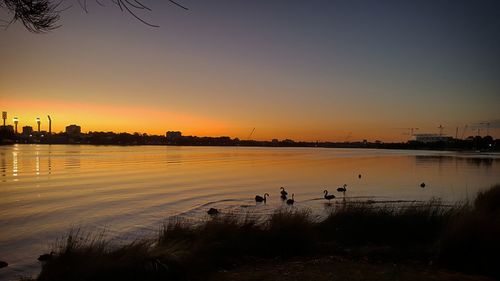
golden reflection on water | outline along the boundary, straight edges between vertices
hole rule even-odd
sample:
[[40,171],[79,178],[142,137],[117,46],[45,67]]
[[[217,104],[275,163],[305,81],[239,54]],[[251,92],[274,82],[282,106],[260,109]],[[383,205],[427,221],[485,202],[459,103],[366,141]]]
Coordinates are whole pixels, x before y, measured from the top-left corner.
[[40,175],[40,160],[39,153],[37,150],[36,155],[36,175]]
[[[75,215],[75,209],[94,218],[119,218],[121,212],[146,213],[157,219],[167,215],[184,214],[195,216],[203,213],[200,206],[210,204],[231,207],[252,204],[252,198],[257,194],[271,193],[269,206],[278,207],[280,203],[276,198],[276,190],[284,185],[304,207],[316,208],[324,188],[335,194],[336,188],[348,184],[347,198],[367,198],[389,200],[425,200],[435,197],[452,202],[471,198],[478,190],[500,182],[499,155],[474,155],[439,152],[302,148],[178,147],[63,146],[17,145],[2,148],[2,185],[0,202],[4,216],[12,219],[35,214],[57,211],[70,217]],[[424,181],[427,187],[423,189],[418,186]],[[16,202],[23,202],[22,212]],[[12,175],[6,173],[6,169],[12,169]]]
[[18,171],[18,161],[17,152],[15,151],[13,152],[12,153],[13,158],[12,165],[12,174],[14,178],[14,181],[17,181]]
[[[343,197],[335,189],[347,183],[346,200],[425,200],[436,197],[452,202],[473,198],[476,191],[500,182],[500,156],[418,151],[300,148],[194,147],[143,146],[139,147],[58,145],[15,145],[0,147],[1,180],[0,195],[0,250],[20,265],[37,267],[26,261],[46,250],[47,241],[53,241],[71,227],[81,227],[93,230],[106,228],[112,236],[154,230],[168,216],[179,215],[189,218],[202,218],[209,207],[245,213],[266,214],[283,205],[279,197],[279,186],[285,186],[289,193],[295,193],[295,208],[310,208],[318,213],[329,208],[322,197],[325,188],[338,197],[332,201],[332,207]],[[266,204],[255,204],[253,197],[267,193],[271,195]],[[419,187],[421,182],[426,182],[426,188]]]

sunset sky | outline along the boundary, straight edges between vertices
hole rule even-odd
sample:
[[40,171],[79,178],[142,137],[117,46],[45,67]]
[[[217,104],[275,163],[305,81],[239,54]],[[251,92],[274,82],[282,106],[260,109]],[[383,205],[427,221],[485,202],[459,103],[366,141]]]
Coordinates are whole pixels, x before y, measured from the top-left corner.
[[[47,34],[32,34],[18,22],[0,32],[0,110],[9,112],[9,122],[18,115],[21,125],[35,126],[35,117],[42,116],[42,127],[46,129],[46,114],[52,115],[54,131],[61,131],[69,124],[81,125],[83,131],[106,131],[163,134],[168,130],[179,130],[187,134],[246,138],[255,127],[254,139],[289,138],[297,140],[369,140],[400,141],[408,138],[405,128],[418,127],[418,133],[437,133],[439,125],[445,126],[444,132],[453,136],[458,126],[460,136],[466,123],[469,129],[465,134],[470,136],[479,126],[485,134],[486,126],[478,123],[490,123],[490,135],[500,138],[500,1],[326,1],[295,1],[177,0],[191,10],[186,11],[166,1],[142,1],[153,10],[139,13],[142,18],[161,27],[153,28],[141,23],[109,2],[105,8],[90,0],[87,14],[75,0],[63,2],[73,6],[61,14],[61,27]],[[9,15],[1,11],[0,19],[8,19]]]

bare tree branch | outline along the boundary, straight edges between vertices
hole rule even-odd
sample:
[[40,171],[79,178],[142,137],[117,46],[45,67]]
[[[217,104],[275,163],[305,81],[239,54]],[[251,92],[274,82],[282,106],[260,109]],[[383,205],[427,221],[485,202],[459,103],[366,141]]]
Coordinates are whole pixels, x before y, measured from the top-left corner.
[[182,5],[181,5],[178,3],[172,0],[169,0],[170,2],[186,10],[190,10],[188,8]]
[[87,1],[85,0],[83,0],[83,2],[82,4],[82,0],[77,0],[77,1],[82,9],[87,13],[88,13],[87,5]]
[[141,6],[145,9],[149,11],[150,11],[152,10],[140,2],[136,0],[133,1],[137,3],[135,4],[137,4]]
[[98,0],[95,0],[96,3],[102,7],[105,7],[105,5]]
[[[55,3],[55,0],[0,0],[0,9],[6,9],[8,13],[13,14],[12,19],[8,20],[0,19],[0,26],[7,28],[12,24],[19,21],[31,32],[38,33],[46,33],[61,26],[57,24],[60,19],[60,13],[72,6],[60,10],[59,7],[63,1]],[[117,6],[121,11],[125,11],[144,24],[151,27],[159,27],[158,25],[152,24],[137,15],[136,10],[144,10],[151,11],[151,9],[145,5],[139,0],[108,0],[112,3]],[[77,0],[78,3],[82,10],[88,13],[88,6],[87,0]],[[188,8],[173,0],[168,0],[173,4],[185,10],[189,10]],[[103,7],[106,5],[100,0],[94,0],[98,5]]]
[[147,25],[153,27],[159,27],[158,25],[154,25],[147,22],[141,18],[136,15],[127,5],[128,1],[124,2],[121,0],[117,0],[118,3],[122,6],[133,16],[138,20]]

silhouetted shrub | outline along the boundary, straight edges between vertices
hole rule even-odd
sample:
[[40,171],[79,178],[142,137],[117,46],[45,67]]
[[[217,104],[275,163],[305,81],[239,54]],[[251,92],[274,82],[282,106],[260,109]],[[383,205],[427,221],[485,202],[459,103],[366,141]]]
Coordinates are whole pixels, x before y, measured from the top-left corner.
[[474,203],[474,208],[468,211],[463,213],[450,222],[442,238],[439,256],[440,262],[447,266],[457,270],[474,273],[481,273],[500,278],[500,269],[498,266],[498,257],[500,254],[500,244],[499,240],[500,234],[500,185],[492,188],[487,191],[479,193]]

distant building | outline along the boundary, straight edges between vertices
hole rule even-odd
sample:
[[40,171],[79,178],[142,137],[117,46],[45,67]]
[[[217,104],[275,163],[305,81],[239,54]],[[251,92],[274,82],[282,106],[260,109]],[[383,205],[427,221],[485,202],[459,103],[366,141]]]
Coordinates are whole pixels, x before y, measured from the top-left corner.
[[73,125],[66,126],[65,131],[68,136],[79,136],[81,133],[81,127],[77,125],[71,124]]
[[1,125],[1,130],[5,132],[12,133],[14,132],[14,127],[11,125],[3,125],[2,127]]
[[444,136],[437,134],[414,134],[413,136],[413,140],[419,142],[425,143],[440,142],[445,142],[450,141],[454,138],[448,136]]
[[182,137],[182,133],[179,131],[168,131],[166,134],[167,141],[168,140],[170,141],[180,139]]
[[23,126],[22,129],[22,135],[25,137],[30,137],[28,136],[32,135],[33,131],[33,127],[29,126]]

